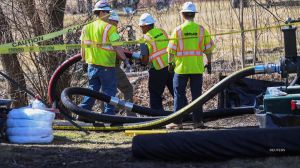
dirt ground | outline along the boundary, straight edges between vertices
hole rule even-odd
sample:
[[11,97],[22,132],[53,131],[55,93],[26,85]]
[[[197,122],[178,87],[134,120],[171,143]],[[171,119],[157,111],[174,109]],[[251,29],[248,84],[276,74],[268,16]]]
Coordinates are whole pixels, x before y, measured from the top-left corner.
[[[300,156],[288,157],[272,157],[253,159],[248,158],[244,159],[235,159],[219,162],[178,162],[180,161],[171,162],[138,160],[133,157],[131,151],[132,136],[127,136],[122,132],[93,132],[89,135],[76,131],[54,131],[55,139],[53,143],[48,145],[19,145],[3,143],[0,146],[1,151],[0,156],[0,167],[13,168],[44,167],[42,168],[55,167],[77,168],[98,167],[113,167],[128,168],[137,167],[176,168],[182,167],[191,168],[195,167],[212,168],[218,167],[219,168],[242,168],[273,167],[277,168],[284,167],[299,167],[300,161]],[[224,129],[230,127],[250,127],[257,126],[255,116],[251,115],[244,115],[215,121],[207,122],[206,125],[209,129]]]
[[[247,159],[235,159],[219,162],[173,162],[138,160],[132,156],[131,149],[132,136],[127,136],[122,132],[93,132],[89,135],[85,135],[83,132],[73,131],[60,131],[54,130],[55,139],[52,144],[44,145],[19,145],[4,143],[0,143],[0,168],[22,168],[41,167],[46,168],[51,167],[55,168],[60,167],[84,168],[93,167],[110,167],[131,168],[140,167],[173,168],[182,167],[191,168],[195,167],[214,168],[216,167],[221,168],[240,168],[273,167],[277,168],[284,167],[299,167],[300,163],[300,156],[290,157],[270,157],[255,159],[245,158]],[[205,123],[207,129],[214,130],[241,127],[257,127],[257,121],[254,115],[243,115]],[[148,102],[149,96],[147,89],[147,78],[141,79],[135,85],[134,102],[143,106],[149,106]],[[207,90],[215,83],[217,83],[217,76],[204,75],[205,81],[203,87],[203,91]],[[172,110],[172,97],[167,91],[164,95],[164,106],[169,107],[168,110]],[[216,97],[205,104],[204,109],[214,109],[217,105]],[[189,129],[190,125],[186,124],[184,129]]]
[[[273,167],[277,168],[284,167],[299,167],[300,163],[300,156],[290,157],[270,157],[255,159],[246,158],[242,159],[234,159],[226,161],[206,162],[188,162],[179,161],[171,162],[142,160],[138,160],[132,156],[131,148],[132,136],[127,136],[122,132],[93,132],[89,135],[85,135],[83,132],[73,131],[60,131],[54,130],[55,139],[52,144],[44,145],[19,145],[4,143],[0,143],[0,168],[27,168],[36,167],[51,168],[64,167],[68,168],[109,167],[132,168],[143,167],[148,168],[152,167],[161,168],[177,168],[182,167],[191,168],[195,167],[214,168],[242,168]],[[243,115],[205,123],[208,130],[216,130],[229,128],[246,127],[257,127],[257,121],[254,115]],[[148,106],[149,95],[147,89],[147,78],[143,78],[134,85],[135,94],[134,102],[143,106]],[[204,92],[217,82],[217,75],[204,75],[205,81],[203,87]],[[164,95],[164,99],[163,104],[168,110],[172,110],[172,99],[168,91]],[[217,108],[217,98],[215,97],[204,105],[205,110]],[[191,125],[185,123],[185,129],[189,129]]]

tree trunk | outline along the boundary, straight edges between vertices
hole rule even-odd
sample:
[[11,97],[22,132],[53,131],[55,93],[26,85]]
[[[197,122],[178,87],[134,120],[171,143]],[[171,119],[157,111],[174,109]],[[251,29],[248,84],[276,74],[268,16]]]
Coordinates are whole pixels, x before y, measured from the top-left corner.
[[[53,3],[53,6],[48,7],[49,11],[47,19],[48,19],[47,22],[51,24],[48,25],[48,31],[52,32],[57,31],[63,29],[64,17],[64,13],[66,4],[66,0],[61,0],[59,1],[55,0],[51,0],[52,2],[50,5]],[[43,64],[48,65],[48,66],[46,70],[47,72],[47,79],[49,80],[57,67],[61,63],[66,59],[66,55],[65,52],[61,52],[59,53],[55,53],[55,55],[52,55],[48,56],[44,61],[46,62]],[[63,36],[62,36],[55,38],[52,42],[52,44],[62,44],[64,43]]]
[[[235,41],[234,35],[229,36],[231,37],[231,45],[232,59],[232,66],[236,67],[235,68],[235,70],[237,70],[237,66],[235,58],[235,48],[234,39]],[[231,28],[233,31],[234,27],[234,22],[233,17],[230,17]],[[230,15],[232,15],[232,12],[233,8],[230,8]]]
[[[49,0],[53,2],[49,5],[54,4],[46,9],[50,10],[48,12],[47,22],[51,24],[48,25],[48,31],[52,31],[51,32],[60,30],[64,28],[63,26],[64,20],[64,13],[66,4],[66,0],[56,1],[58,0]],[[67,59],[67,56],[65,52],[57,52],[54,54],[49,54],[47,58],[43,58],[43,64],[47,65],[46,72],[47,77],[48,81],[49,81],[53,73],[60,64]],[[58,86],[57,84],[57,89],[60,90],[69,86],[70,86],[70,75],[64,75],[64,77],[61,77],[65,80],[60,80]],[[62,44],[64,43],[63,36],[61,36],[54,39],[51,44]]]
[[[1,55],[0,58],[3,68],[6,74],[15,80],[24,88],[26,88],[26,85],[24,75],[22,72],[22,70],[16,54],[7,54],[5,55]],[[13,103],[13,107],[19,107],[27,105],[27,94],[18,90],[18,86],[15,86],[8,82],[8,86],[7,91],[8,89],[8,94],[10,95],[11,99],[15,100]],[[11,29],[2,10],[2,8],[0,5],[0,26],[1,24],[0,31],[0,42],[3,43],[8,43],[13,42],[12,34]]]
[[[91,0],[87,0],[87,12],[90,16],[91,15],[93,14],[92,9],[93,11],[93,1]],[[114,1],[113,0],[113,2],[114,2]]]
[[34,31],[34,35],[36,36],[43,35],[45,30],[44,29],[42,22],[36,8],[36,5],[34,0],[20,0],[16,1],[19,3],[20,8],[23,10],[30,21],[33,29]]
[[244,24],[244,3],[242,2],[240,2],[240,20],[239,25],[240,23],[241,37],[241,62],[242,68],[245,68],[245,39]]
[[254,9],[252,17],[253,21],[253,26],[255,30],[254,33],[254,42],[253,51],[254,49],[253,56],[253,64],[255,67],[256,63],[257,54],[258,46],[257,48],[258,38],[258,31],[256,30],[257,28],[258,23],[257,22],[257,12],[256,5],[255,3],[253,9],[254,7]]
[[[64,14],[66,2],[66,0],[59,0],[61,1],[54,0],[50,0],[45,2],[45,8],[42,10],[45,10],[46,15],[45,20],[45,28],[43,25],[39,15],[36,11],[37,11],[36,7],[35,2],[34,0],[21,0],[19,5],[21,5],[21,10],[23,7],[26,11],[25,15],[26,14],[30,21],[34,31],[34,35],[37,36],[46,33],[54,32],[63,29]],[[46,71],[46,77],[48,81],[56,68],[66,57],[65,53],[60,53],[58,54],[53,55],[45,54],[41,54],[40,57],[40,62],[43,66]],[[62,44],[64,43],[63,39],[63,35],[54,39],[53,38],[51,42],[44,43],[47,44]]]
[[[21,0],[19,4],[25,7],[20,6],[22,10],[23,8],[27,10],[25,13],[30,21],[34,31],[34,36],[42,35],[48,33],[57,31],[63,29],[64,17],[64,13],[66,4],[66,0],[50,0],[43,2],[45,3],[43,9],[43,14],[39,15],[36,8],[35,1],[33,0]],[[42,88],[39,89],[43,92],[39,94],[45,99],[47,94],[47,90],[48,82],[56,68],[67,58],[65,52],[54,52],[52,53],[40,53],[37,58],[38,60],[36,66],[40,67],[37,69],[43,69],[43,71],[39,71],[36,73],[42,73],[45,75],[42,75],[43,81],[39,81]],[[43,44],[63,44],[64,42],[63,36],[54,38],[50,41],[43,42]],[[64,88],[69,85],[70,81],[66,76],[65,80],[61,81],[60,82],[58,87]],[[44,26],[42,23],[42,16],[44,21]]]
[[81,14],[84,13],[85,9],[85,7],[84,0],[77,0],[77,12]]

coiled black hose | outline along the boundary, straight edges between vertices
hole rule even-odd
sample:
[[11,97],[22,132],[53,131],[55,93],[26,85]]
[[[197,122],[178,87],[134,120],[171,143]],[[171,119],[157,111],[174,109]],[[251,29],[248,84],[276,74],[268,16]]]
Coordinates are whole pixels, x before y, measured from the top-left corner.
[[83,116],[90,119],[90,120],[111,123],[133,123],[147,121],[153,120],[158,118],[148,117],[139,117],[141,118],[133,117],[126,117],[110,115],[102,114],[98,112],[95,112],[78,107],[76,104],[71,101],[70,97],[71,97],[76,94],[88,96],[102,101],[105,102],[110,102],[111,98],[111,97],[106,95],[99,92],[93,91],[89,89],[85,88],[75,87],[65,88],[61,95],[61,99],[65,107],[69,110],[77,114],[78,115]]
[[[76,87],[72,87],[65,89],[63,93],[62,94],[63,97],[66,97],[68,103],[64,105],[67,108],[78,115],[86,117],[92,120],[93,121],[97,121],[113,123],[131,123],[147,121],[158,119],[158,117],[138,117],[140,118],[132,117],[124,117],[118,116],[106,115],[81,108],[71,101],[70,98],[74,95],[82,95],[94,98],[108,103],[111,101],[111,97],[99,92],[94,91],[86,88]],[[254,112],[254,108],[240,108],[238,109],[226,109],[210,110],[209,112],[205,112],[204,111],[203,116],[205,120],[209,120],[220,119],[218,118],[233,116],[247,114],[253,114]],[[133,112],[146,115],[152,114],[152,116],[156,116],[154,115],[153,114],[153,110],[149,108],[140,106],[133,104],[132,111]],[[166,116],[171,114],[173,113],[165,111],[167,112],[165,114],[160,116]]]
[[[110,127],[103,126],[103,130],[113,130],[136,129],[150,129],[160,127],[175,121],[194,111],[216,95],[217,93],[221,91],[231,83],[237,80],[250,75],[254,75],[255,73],[254,67],[249,67],[236,72],[229,76],[225,78],[210,89],[198,98],[185,107],[178,111],[167,116],[156,119],[151,118],[152,121],[149,121],[120,126],[108,126]],[[67,88],[62,92],[61,97],[62,103],[70,110],[80,115],[93,119],[97,121],[108,122],[112,122],[127,123],[135,119],[129,118],[131,119],[127,119],[123,117],[113,116],[109,116],[97,113],[87,110],[83,109],[79,107],[71,101],[70,96],[75,93],[83,94],[86,90],[82,92],[78,91],[78,89],[85,90],[81,88]],[[110,102],[112,98],[107,97],[103,98],[100,97],[104,96],[96,92],[89,91],[91,96],[94,98],[98,98],[105,101]],[[144,118],[136,118],[137,121],[145,120],[149,120]],[[133,113],[135,108],[132,108]]]
[[[82,55],[78,54],[65,61],[56,69],[51,78],[48,87],[48,98],[51,104],[55,101],[58,102],[60,101],[60,94],[56,88],[57,84],[63,73],[67,70],[73,65],[80,61],[81,60],[81,56]],[[233,116],[252,113],[252,109],[238,109],[240,110],[230,109],[226,110],[226,113],[222,113],[220,112],[224,112],[224,108],[219,110],[215,110],[207,112],[205,112],[203,117],[205,118],[209,118],[209,120],[220,118],[220,117]],[[171,114],[173,112],[169,111],[161,111],[134,105],[135,107],[135,112],[143,115],[154,116],[166,116]],[[88,95],[89,94],[85,95],[88,96]]]

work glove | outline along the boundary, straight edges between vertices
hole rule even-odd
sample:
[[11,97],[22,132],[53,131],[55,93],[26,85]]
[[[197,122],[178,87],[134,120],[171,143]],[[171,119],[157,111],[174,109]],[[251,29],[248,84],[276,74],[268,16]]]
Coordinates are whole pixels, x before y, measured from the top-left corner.
[[175,65],[176,64],[172,62],[171,63],[170,62],[168,66],[168,70],[170,73],[174,73]]
[[209,61],[205,66],[206,69],[208,74],[211,74],[212,66],[211,68],[211,63]]
[[132,54],[132,58],[137,59],[141,59],[142,58],[141,53],[140,51],[136,52],[133,52]]

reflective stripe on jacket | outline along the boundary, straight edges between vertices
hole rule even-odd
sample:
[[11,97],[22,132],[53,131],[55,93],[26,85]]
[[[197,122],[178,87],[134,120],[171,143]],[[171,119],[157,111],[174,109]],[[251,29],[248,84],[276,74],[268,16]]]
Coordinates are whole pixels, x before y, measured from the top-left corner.
[[175,73],[180,74],[202,74],[204,71],[203,53],[207,54],[211,53],[215,46],[208,31],[201,26],[193,22],[188,21],[183,24],[177,27],[172,34],[171,39],[177,39],[175,40],[170,40],[167,50],[170,53],[175,55],[174,61],[176,65],[175,69]]
[[[116,39],[117,38],[111,38],[118,36],[117,33],[117,28],[114,26],[105,22],[100,19],[99,19],[85,26],[85,31],[83,36],[82,37],[83,43],[86,44],[104,43],[109,42]],[[90,64],[99,65],[107,67],[115,67],[116,55],[116,53],[111,46],[97,45],[97,47],[89,47],[85,48],[85,57],[86,63]]]
[[[168,37],[164,30],[157,28],[153,28],[144,35],[144,39],[150,42],[146,42],[147,45],[149,50],[149,61],[156,70],[159,70],[167,66],[168,66],[168,56],[167,52],[168,40],[167,42]],[[153,40],[158,40],[158,41],[152,41]],[[159,41],[160,40],[162,40],[164,41]]]

